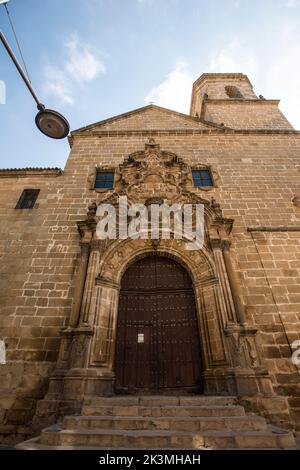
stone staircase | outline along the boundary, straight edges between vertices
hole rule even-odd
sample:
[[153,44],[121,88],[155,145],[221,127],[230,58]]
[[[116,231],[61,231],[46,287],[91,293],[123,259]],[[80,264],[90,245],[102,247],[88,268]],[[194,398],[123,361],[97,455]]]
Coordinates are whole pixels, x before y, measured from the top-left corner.
[[62,422],[43,430],[40,436],[17,445],[18,449],[28,450],[51,449],[101,449],[105,450],[112,449],[120,450],[127,449],[262,449],[281,449],[295,447],[294,437],[291,432],[267,424],[264,418],[254,415],[245,414],[244,408],[237,404],[236,398],[230,397],[195,396],[188,397],[158,396],[115,396],[113,397],[95,397],[85,400],[80,416],[66,416]]

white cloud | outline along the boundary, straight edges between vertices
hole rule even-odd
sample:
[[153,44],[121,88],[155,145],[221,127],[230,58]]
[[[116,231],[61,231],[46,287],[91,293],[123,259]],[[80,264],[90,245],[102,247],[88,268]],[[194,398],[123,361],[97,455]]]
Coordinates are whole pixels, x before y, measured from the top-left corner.
[[73,36],[65,45],[67,49],[68,53],[68,60],[65,66],[66,71],[75,79],[79,82],[90,81],[96,78],[100,74],[105,73],[106,69],[104,63],[97,58],[89,49],[89,46],[80,43],[77,36]]
[[177,61],[175,68],[164,78],[164,80],[157,86],[152,88],[145,98],[145,103],[149,104],[151,102],[157,105],[188,114],[191,92],[192,83],[194,82],[192,74],[189,72],[187,64],[181,59]]
[[[197,73],[193,74],[190,72],[188,64],[182,59],[178,59],[174,69],[164,78],[160,84],[152,88],[144,100],[148,105],[151,102],[158,105],[185,113],[189,113],[189,108],[191,96],[192,85],[197,77]],[[256,58],[252,55],[245,53],[245,49],[236,41],[232,41],[214,54],[213,55],[208,65],[200,69],[206,72],[241,72],[249,75],[249,78],[254,81],[256,80],[258,68],[258,64]]]
[[251,77],[252,80],[255,80],[258,72],[258,62],[256,57],[252,53],[248,53],[246,49],[238,41],[234,40],[226,45],[214,54],[213,55],[208,66],[209,72],[223,73],[230,72],[239,72],[247,74]]
[[44,69],[44,74],[45,78],[44,89],[46,96],[50,96],[57,99],[60,104],[68,104],[70,105],[74,103],[74,95],[76,91],[76,82],[77,85],[94,80],[101,74],[105,73],[106,69],[104,63],[92,51],[90,46],[79,39],[77,35],[73,35],[64,45],[65,57],[64,64],[60,67],[47,64]]
[[280,109],[295,128],[300,129],[300,116],[299,112],[300,94],[299,80],[300,72],[300,33],[295,24],[293,28],[290,22],[281,29],[277,44],[272,43],[271,49],[266,48],[262,54],[260,47],[256,48],[248,46],[235,40],[231,41],[213,53],[208,65],[202,64],[191,72],[187,63],[179,59],[173,70],[164,78],[160,84],[152,88],[145,98],[146,103],[153,102],[158,105],[185,113],[189,113],[189,106],[193,81],[203,72],[211,72],[222,73],[231,72],[236,73],[240,72],[248,75],[256,93],[264,95],[268,99],[280,99]]
[[258,53],[262,50],[256,48],[256,55],[253,50],[248,50],[244,44],[240,44],[236,41],[231,42],[214,54],[210,62],[209,67],[209,72],[242,72],[248,76],[254,87],[254,91],[258,94],[262,94],[268,99],[281,99],[280,108],[286,117],[295,128],[300,128],[300,118],[299,114],[300,92],[299,82],[300,68],[300,35],[297,30],[290,23],[283,28],[278,36],[280,37],[280,42],[273,45],[271,51],[266,49],[263,54]]
[[44,74],[46,78],[44,85],[44,92],[46,96],[52,96],[58,100],[59,104],[65,104],[72,105],[74,101],[71,90],[71,85],[70,81],[65,73],[57,67],[53,66],[47,65],[44,70]]
[[273,59],[266,67],[265,79],[263,85],[270,98],[278,98],[281,100],[280,107],[283,112],[290,121],[293,126],[300,130],[300,117],[299,113],[300,93],[299,81],[300,71],[300,64],[299,60],[300,54],[300,33],[292,28],[287,32],[283,32],[281,36],[281,47],[277,49]]

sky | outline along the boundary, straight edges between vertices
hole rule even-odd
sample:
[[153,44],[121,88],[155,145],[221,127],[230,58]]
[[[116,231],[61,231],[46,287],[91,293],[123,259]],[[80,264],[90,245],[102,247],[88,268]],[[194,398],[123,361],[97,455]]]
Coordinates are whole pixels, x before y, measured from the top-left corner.
[[[72,130],[152,103],[188,114],[189,110],[192,83],[204,72],[241,72],[247,74],[257,93],[268,99],[281,99],[280,108],[295,128],[300,130],[300,0],[10,0],[8,7],[17,32],[33,86],[46,108],[55,109],[67,117]],[[37,130],[34,121],[36,105],[4,49],[0,43],[0,90],[6,88],[6,104],[0,104],[0,168],[45,167],[64,167],[69,151],[67,139],[59,141],[47,138]],[[0,28],[16,52],[16,47],[4,8],[0,5]]]

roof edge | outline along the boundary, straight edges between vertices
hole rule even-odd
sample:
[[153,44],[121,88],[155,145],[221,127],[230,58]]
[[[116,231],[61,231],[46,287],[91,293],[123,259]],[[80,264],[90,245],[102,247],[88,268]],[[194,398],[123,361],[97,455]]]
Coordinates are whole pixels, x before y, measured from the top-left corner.
[[202,82],[208,79],[222,79],[226,80],[231,79],[246,79],[250,84],[252,88],[252,84],[247,75],[246,75],[242,73],[203,73],[193,84],[193,89],[197,86]]
[[191,121],[196,122],[205,126],[210,127],[204,123],[196,117],[194,117],[188,114],[183,113],[153,104],[151,104],[138,108],[136,108],[130,111],[117,115],[111,117],[94,123],[78,129],[72,131],[70,135],[71,139],[75,135],[91,129],[91,128],[96,126],[105,124],[119,119],[123,119],[127,117],[144,111],[148,109],[156,109],[170,113],[181,117]]
[[0,178],[3,177],[18,177],[37,176],[41,175],[42,176],[55,177],[60,176],[63,174],[63,170],[61,168],[55,167],[51,168],[51,167],[44,168],[32,167],[26,167],[24,168],[6,168],[0,169]]

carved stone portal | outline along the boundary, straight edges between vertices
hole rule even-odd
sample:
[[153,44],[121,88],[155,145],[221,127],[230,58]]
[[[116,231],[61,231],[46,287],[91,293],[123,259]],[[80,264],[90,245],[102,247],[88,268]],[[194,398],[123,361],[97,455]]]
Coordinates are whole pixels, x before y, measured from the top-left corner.
[[[54,398],[62,403],[73,401],[75,411],[79,408],[86,395],[99,395],[112,394],[114,389],[114,354],[119,292],[122,275],[130,264],[139,258],[152,253],[173,258],[185,267],[190,275],[194,285],[203,368],[204,392],[208,394],[233,394],[246,396],[260,394],[271,395],[273,391],[268,373],[261,365],[256,330],[246,325],[243,304],[229,257],[230,236],[233,220],[224,218],[219,204],[213,199],[209,201],[202,198],[196,190],[189,192],[187,188],[191,173],[189,167],[175,154],[162,150],[152,139],[143,150],[130,154],[119,167],[114,192],[107,195],[97,194],[98,199],[89,206],[86,220],[77,222],[82,245],[81,266],[79,271],[78,288],[82,290],[74,302],[69,328],[63,331],[60,356],[46,399]],[[96,209],[101,202],[117,204],[120,195],[127,195],[129,203],[142,203],[148,205],[154,203],[204,204],[205,240],[201,250],[191,251],[184,249],[188,240],[171,238],[154,240],[149,239],[99,240],[96,233],[97,218]]]

